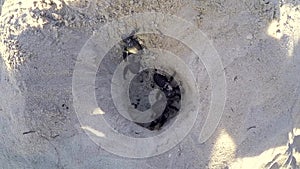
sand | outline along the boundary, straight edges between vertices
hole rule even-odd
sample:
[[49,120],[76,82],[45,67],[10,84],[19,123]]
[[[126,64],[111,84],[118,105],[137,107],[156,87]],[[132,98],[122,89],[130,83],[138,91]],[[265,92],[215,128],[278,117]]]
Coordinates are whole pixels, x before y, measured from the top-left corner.
[[[228,168],[300,168],[300,75],[300,49],[299,45],[300,33],[300,1],[255,0],[251,1],[242,0],[214,1],[195,0],[191,1],[174,0],[158,1],[108,1],[46,0],[24,1],[7,0],[0,1],[1,7],[0,77],[0,168],[6,169],[31,168],[67,168],[136,169],[192,169],[209,168],[213,169]],[[160,131],[150,131],[124,118],[118,109],[128,108],[125,88],[135,74],[131,71],[126,74],[127,80],[123,79],[122,69],[129,65],[129,69],[153,66],[163,68],[170,74],[177,72],[176,79],[183,89],[182,106],[178,116],[172,119]],[[121,37],[129,35],[134,28],[138,28],[139,37],[146,47],[141,61],[137,64],[129,64],[135,61],[123,62],[122,55]],[[145,35],[148,30],[155,34]],[[156,59],[169,54],[167,58]],[[153,103],[157,98],[152,96]]]

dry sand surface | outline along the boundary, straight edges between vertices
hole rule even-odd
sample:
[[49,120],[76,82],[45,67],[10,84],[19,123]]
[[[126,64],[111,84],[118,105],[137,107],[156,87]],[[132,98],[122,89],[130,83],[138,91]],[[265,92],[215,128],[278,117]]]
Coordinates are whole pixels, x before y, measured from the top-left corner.
[[[163,0],[45,0],[0,0],[2,6],[0,22],[0,55],[0,169],[55,169],[197,169],[208,168],[213,169],[300,168],[300,4],[299,0]],[[127,94],[137,97],[145,94],[147,86],[127,92],[130,87],[129,83],[141,69],[148,66],[162,69],[170,75],[176,71],[175,79],[181,88],[181,103],[178,115],[172,118],[159,130],[150,130],[127,119],[119,114],[131,108]],[[127,61],[122,61],[122,36],[128,36],[135,28],[144,49],[140,57],[134,54],[128,56]],[[167,98],[158,89],[148,92],[151,105],[158,100]],[[140,109],[147,107],[148,102],[142,98]],[[148,28],[152,30],[151,24],[155,33],[142,33]],[[193,29],[180,30],[188,25],[192,25]],[[156,18],[143,14],[151,12]],[[129,19],[135,16],[145,16],[138,19]],[[130,20],[123,25],[124,17]],[[92,109],[95,104],[100,109]],[[114,28],[107,29],[107,24]],[[196,35],[198,29],[202,33]],[[113,132],[121,133],[114,136]],[[136,141],[149,139],[145,142]],[[107,123],[111,128],[106,129]],[[169,18],[176,18],[173,22]]]

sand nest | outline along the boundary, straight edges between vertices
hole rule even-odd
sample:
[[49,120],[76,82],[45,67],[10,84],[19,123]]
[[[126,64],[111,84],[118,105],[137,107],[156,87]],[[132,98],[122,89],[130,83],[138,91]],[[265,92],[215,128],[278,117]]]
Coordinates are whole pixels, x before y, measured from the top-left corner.
[[[189,1],[174,0],[160,1],[103,1],[49,0],[21,1],[7,0],[2,2],[1,19],[0,106],[0,167],[5,168],[72,168],[137,169],[168,168],[172,169],[227,168],[300,168],[300,75],[300,49],[299,45],[300,31],[300,1],[259,0],[251,1],[230,0],[225,2]],[[124,59],[124,53],[129,47],[121,40],[132,36],[132,31],[142,47],[137,52],[133,52]],[[155,72],[164,75],[168,80],[161,79],[160,84],[154,80]],[[159,120],[150,124],[163,114],[168,114],[167,120]],[[174,82],[169,79],[174,76]]]

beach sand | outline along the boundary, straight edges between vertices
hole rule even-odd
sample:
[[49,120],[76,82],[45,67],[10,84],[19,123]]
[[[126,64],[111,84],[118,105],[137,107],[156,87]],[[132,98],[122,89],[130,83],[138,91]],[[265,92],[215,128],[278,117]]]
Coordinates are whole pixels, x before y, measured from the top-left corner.
[[[31,168],[72,169],[76,168],[127,169],[197,169],[208,168],[212,169],[247,168],[300,168],[300,45],[300,1],[256,0],[250,1],[242,0],[212,1],[197,0],[189,1],[177,0],[155,1],[126,1],[118,0],[114,1],[90,0],[83,1],[71,0],[46,0],[24,1],[6,0],[2,3],[0,45],[1,58],[0,67],[0,168],[6,169]],[[203,142],[199,141],[199,136],[209,115],[210,106],[214,87],[205,60],[191,63],[186,59],[187,67],[195,76],[195,81],[182,77],[187,86],[196,84],[200,94],[190,100],[199,99],[199,111],[191,130],[175,145],[164,152],[145,158],[129,158],[108,151],[90,136],[94,134],[98,137],[110,137],[106,132],[96,131],[85,125],[86,121],[82,120],[75,103],[79,98],[74,97],[74,71],[80,54],[88,45],[90,38],[100,36],[114,38],[111,34],[96,33],[105,25],[126,16],[146,12],[157,12],[181,18],[201,30],[207,41],[199,42],[204,45],[211,44],[218,54],[226,82],[226,97],[220,119],[215,117],[216,129],[211,128],[212,134]],[[113,73],[122,56],[120,45],[116,44],[104,58],[115,57],[117,61],[109,61],[101,63],[102,69],[98,70],[96,78],[96,97],[98,104],[103,106],[106,120],[115,130],[129,137],[145,137],[157,134],[130,122],[119,115],[111,113],[115,111],[114,104],[111,100],[110,86]],[[184,60],[185,56],[192,56],[193,49],[189,46],[179,45],[174,40],[160,36],[144,37],[146,47],[161,48],[172,51]],[[182,63],[167,61],[161,63],[174,67],[180,67]],[[149,145],[137,146],[141,154],[146,151]],[[189,109],[190,104],[184,102],[183,107]],[[158,18],[158,27],[164,22]],[[124,32],[122,25],[118,25],[119,30]],[[91,48],[93,52],[97,53],[97,48]],[[183,95],[188,100],[190,95]],[[98,121],[87,121],[96,124]],[[192,45],[194,41],[187,41]],[[96,43],[101,46],[107,44]]]

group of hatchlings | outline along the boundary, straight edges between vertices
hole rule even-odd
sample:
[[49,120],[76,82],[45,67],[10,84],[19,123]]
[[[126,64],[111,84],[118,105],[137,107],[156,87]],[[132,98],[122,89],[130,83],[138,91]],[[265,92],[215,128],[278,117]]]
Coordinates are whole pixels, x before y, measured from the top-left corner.
[[[146,124],[142,123],[136,123],[150,130],[160,130],[165,123],[171,118],[175,117],[179,111],[179,110],[178,106],[173,106],[174,103],[176,103],[180,102],[181,98],[181,94],[179,85],[177,83],[173,83],[174,78],[174,74],[173,76],[169,76],[162,74],[160,70],[154,69],[153,77],[153,81],[158,87],[165,95],[167,99],[167,103],[165,108],[163,112],[158,118],[151,122]],[[132,55],[137,54],[142,51],[146,48],[136,35],[135,36],[136,31],[133,31],[130,35],[122,39],[123,56],[123,60],[126,62],[129,56]],[[138,70],[132,73],[138,74]],[[124,79],[126,71],[124,71]]]

